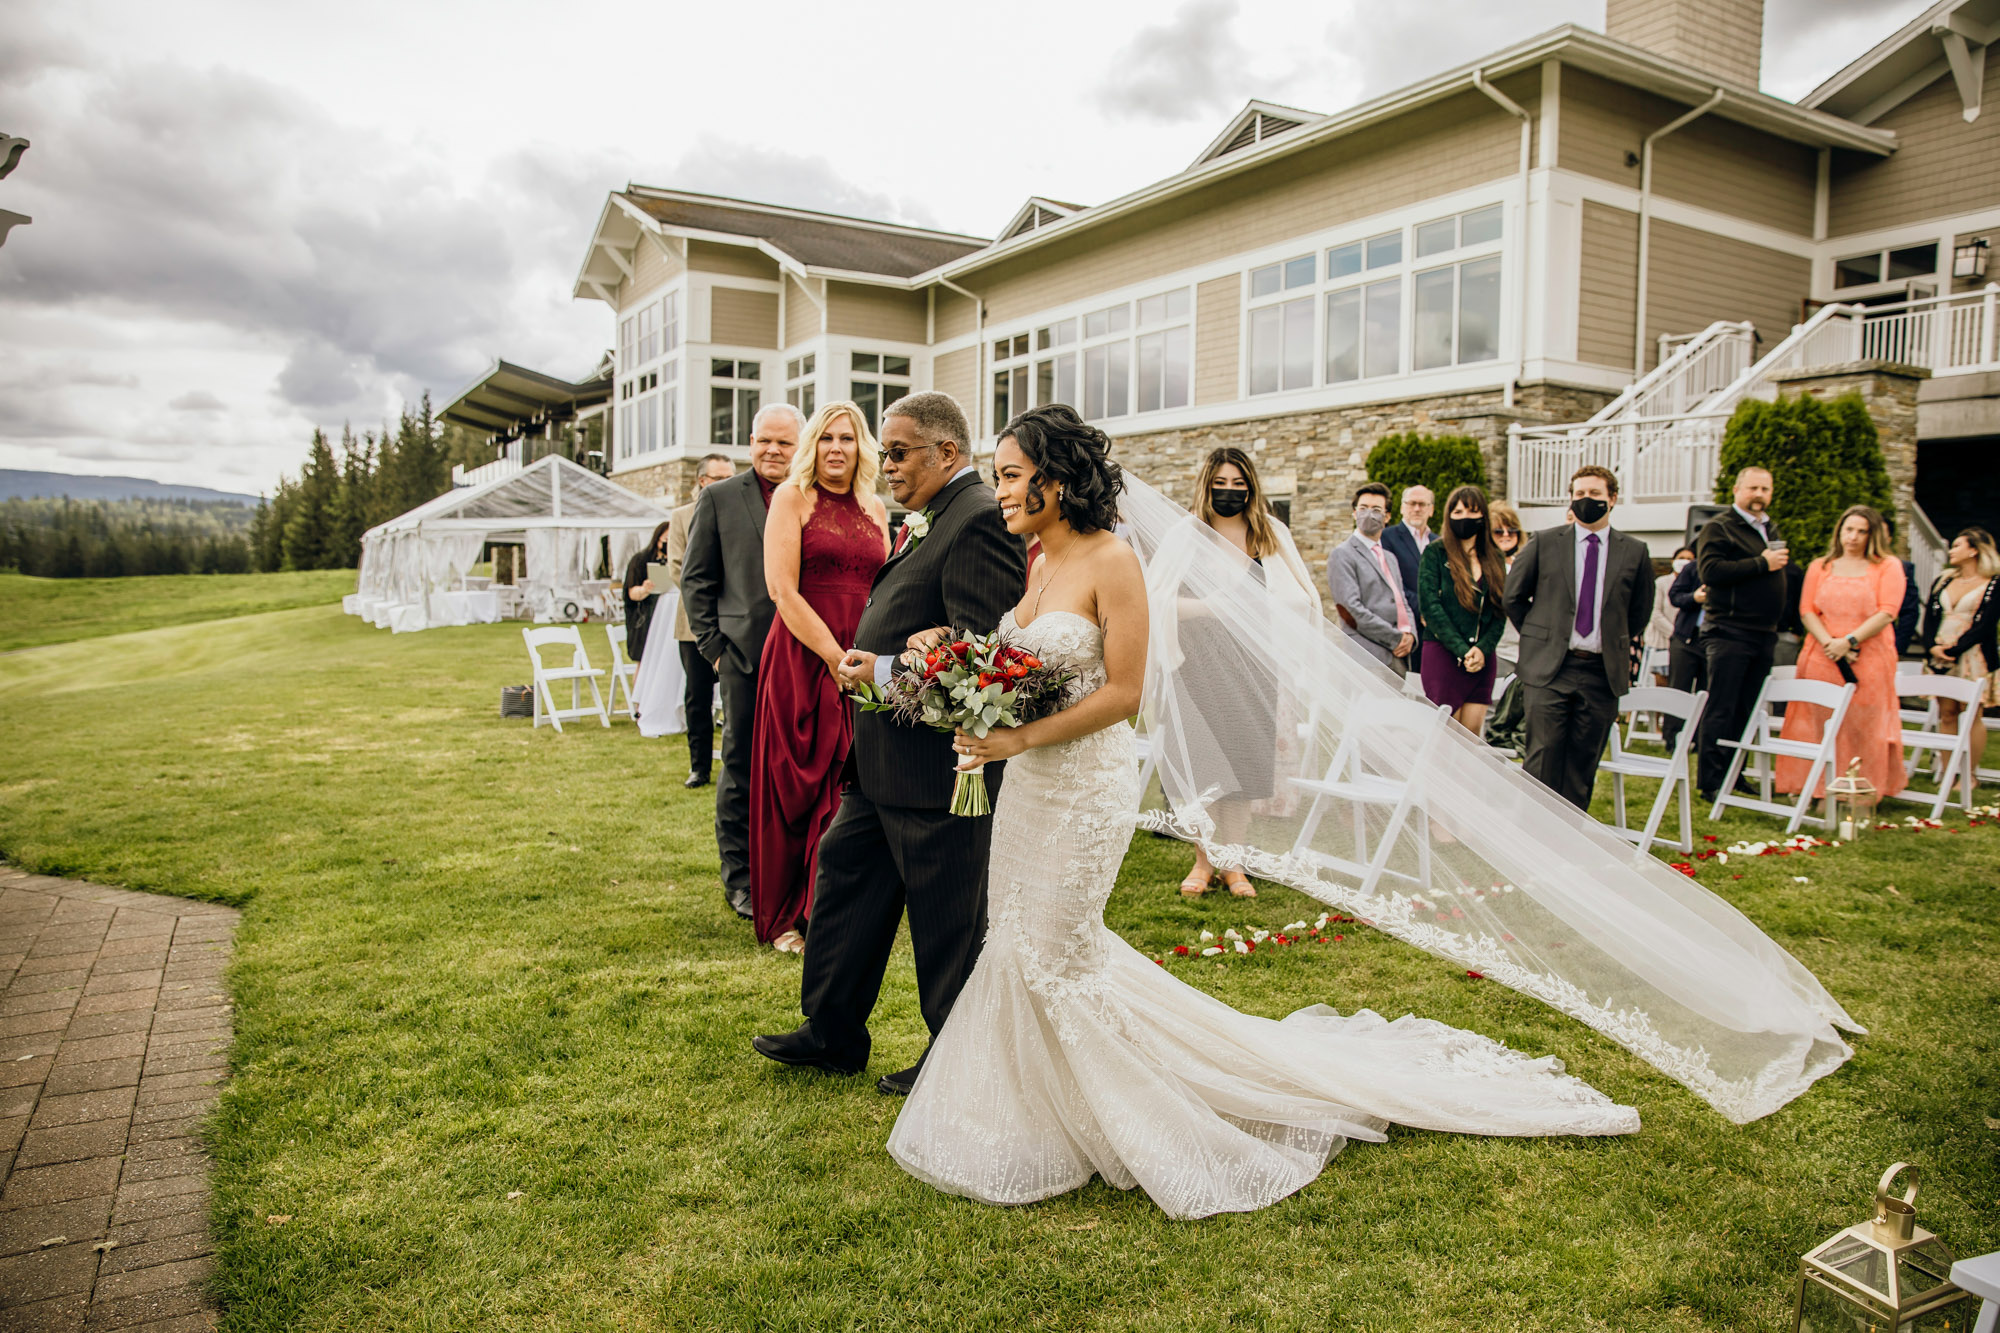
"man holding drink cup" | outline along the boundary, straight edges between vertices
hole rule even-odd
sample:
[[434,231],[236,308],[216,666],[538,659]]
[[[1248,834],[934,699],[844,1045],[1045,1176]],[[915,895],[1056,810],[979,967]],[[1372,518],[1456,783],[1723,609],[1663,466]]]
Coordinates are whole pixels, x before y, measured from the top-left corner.
[[1720,741],[1739,737],[1773,663],[1778,627],[1786,612],[1788,548],[1768,514],[1773,491],[1773,474],[1753,465],[1740,470],[1733,485],[1733,508],[1705,524],[1696,541],[1696,564],[1700,581],[1707,591],[1701,645],[1706,665],[1709,701],[1700,725],[1697,785],[1703,801],[1712,801],[1727,771],[1731,755]]

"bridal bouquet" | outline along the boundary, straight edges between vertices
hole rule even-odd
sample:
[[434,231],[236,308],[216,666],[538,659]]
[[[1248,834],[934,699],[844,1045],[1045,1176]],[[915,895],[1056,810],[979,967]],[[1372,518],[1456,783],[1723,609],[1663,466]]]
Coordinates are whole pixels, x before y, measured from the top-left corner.
[[[951,629],[938,644],[923,653],[904,653],[883,688],[864,683],[852,693],[863,710],[891,713],[901,725],[925,725],[950,735],[962,729],[982,738],[994,728],[1018,726],[1060,710],[1075,674],[1007,641],[1000,633],[981,635]],[[980,765],[958,771],[950,808],[956,816],[984,816],[991,809]]]

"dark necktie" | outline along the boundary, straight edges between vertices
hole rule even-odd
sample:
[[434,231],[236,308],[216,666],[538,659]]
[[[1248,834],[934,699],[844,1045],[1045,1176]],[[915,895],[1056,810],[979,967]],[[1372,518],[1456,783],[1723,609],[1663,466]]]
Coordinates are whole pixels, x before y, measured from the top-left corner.
[[1587,533],[1585,539],[1586,552],[1581,586],[1575,620],[1575,631],[1578,636],[1587,639],[1595,629],[1598,574],[1598,556],[1599,536],[1594,533]]

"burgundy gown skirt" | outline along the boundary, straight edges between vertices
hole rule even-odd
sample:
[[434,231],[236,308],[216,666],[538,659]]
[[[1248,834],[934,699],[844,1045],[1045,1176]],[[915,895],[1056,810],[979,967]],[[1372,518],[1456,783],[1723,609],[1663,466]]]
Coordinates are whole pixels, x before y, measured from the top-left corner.
[[[840,778],[852,741],[852,707],[822,660],[792,635],[780,617],[772,623],[760,662],[752,745],[748,857],[754,925],[758,941],[768,944],[809,917],[817,845],[838,806]],[[877,570],[886,556],[886,538],[850,496],[821,491],[802,533],[800,592],[842,646],[851,645]]]

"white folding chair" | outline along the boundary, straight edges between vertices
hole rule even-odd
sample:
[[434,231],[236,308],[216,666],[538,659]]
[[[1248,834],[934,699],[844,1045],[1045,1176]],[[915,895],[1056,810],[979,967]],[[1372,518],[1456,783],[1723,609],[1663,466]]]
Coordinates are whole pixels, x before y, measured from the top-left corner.
[[[1368,772],[1360,743],[1363,727],[1351,718],[1322,779],[1291,778],[1287,781],[1313,798],[1292,850],[1292,856],[1308,859],[1330,870],[1357,878],[1361,892],[1371,894],[1384,874],[1411,881],[1426,889],[1430,884],[1430,842],[1428,813],[1416,803],[1429,752],[1439,743],[1452,716],[1448,705],[1422,716],[1400,706],[1389,710],[1388,717],[1370,723],[1378,738],[1400,746],[1410,757],[1408,780]],[[1355,852],[1352,858],[1338,856],[1311,846],[1330,805],[1345,805],[1351,816]],[[1388,860],[1402,831],[1413,815],[1422,823],[1417,846],[1418,868],[1414,876],[1387,868]],[[1389,811],[1371,854],[1367,823],[1370,808]]]
[[[1768,785],[1773,774],[1770,755],[1754,754],[1748,761],[1748,776]],[[1767,681],[1789,682],[1797,678],[1796,666],[1774,666],[1767,675]],[[1760,693],[1758,708],[1769,715],[1771,728],[1775,732],[1782,727],[1783,717],[1774,706],[1764,706]]]
[[[1924,756],[1936,755],[1937,790],[1933,793],[1907,790],[1885,798],[1932,805],[1929,818],[1940,819],[1955,784],[1962,785],[1961,807],[1970,813],[1976,781],[1971,758],[1973,729],[1984,721],[1977,709],[1985,682],[1950,675],[1897,675],[1896,690],[1903,699],[1921,698],[1930,700],[1927,710],[1900,709],[1906,722],[1912,712],[1918,712],[1924,723],[1914,729],[1906,725],[1901,737],[1907,755],[1906,776],[1914,777]],[[1938,729],[1938,699],[1955,701],[1961,706],[1956,732],[1947,735]]]
[[[622,715],[637,717],[632,693],[639,664],[627,657],[628,632],[625,624],[605,624],[605,631],[611,647],[612,659],[609,716]],[[625,705],[621,708],[616,705],[621,688],[624,693]]]
[[[1794,834],[1807,817],[1822,777],[1834,768],[1839,731],[1856,688],[1808,679],[1780,678],[1775,669],[1766,681],[1740,739],[1720,742],[1736,751],[1716,798],[1709,819],[1718,819],[1727,805],[1788,817],[1786,832]],[[1830,710],[1818,742],[1785,740],[1780,733],[1782,723],[1771,707],[1778,704],[1811,704]],[[1806,760],[1809,768],[1794,806],[1774,801],[1772,787],[1776,759],[1783,757]],[[1759,756],[1759,797],[1740,796],[1734,789],[1749,756]],[[1823,813],[1812,821],[1822,827],[1831,827],[1831,817]]]
[[[1627,747],[1639,741],[1664,742],[1664,736],[1659,718],[1650,713],[1634,709],[1626,713],[1626,730],[1624,742]],[[1640,668],[1633,681],[1634,692],[1646,688],[1657,688],[1651,685],[1654,674],[1665,676],[1668,670],[1668,653],[1665,649],[1647,648],[1642,651]]]
[[[1906,734],[1913,727],[1926,732],[1936,732],[1939,724],[1939,711],[1935,697],[1930,697],[1926,707],[1899,706],[1900,720]],[[1920,765],[1927,760],[1935,766],[1936,756],[1934,752],[1918,748],[1906,754],[1906,778],[1914,778]],[[1898,661],[1897,668],[1898,686],[1902,684],[1905,677],[1924,675],[1924,665],[1921,661]]]
[[[609,717],[598,681],[606,672],[591,666],[578,628],[574,624],[541,628],[523,628],[523,635],[533,666],[534,727],[539,727],[546,718],[561,733],[563,721],[595,716],[605,728],[610,726]],[[553,682],[569,681],[573,701],[568,709],[557,709],[552,689]],[[565,648],[571,649],[568,666],[546,666],[540,650]],[[580,687],[588,683],[594,702],[592,707],[583,707],[580,702]]]
[[[1708,699],[1707,691],[1694,694],[1663,687],[1644,686],[1628,691],[1619,702],[1620,711],[1639,710],[1658,715],[1670,715],[1683,720],[1670,756],[1663,758],[1626,752],[1615,727],[1610,734],[1610,755],[1599,763],[1599,771],[1613,774],[1615,830],[1636,844],[1641,855],[1650,851],[1666,812],[1678,797],[1681,835],[1676,847],[1685,854],[1693,851],[1691,782],[1688,755]],[[1625,780],[1627,776],[1651,778],[1662,782],[1643,831],[1627,825]]]

